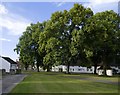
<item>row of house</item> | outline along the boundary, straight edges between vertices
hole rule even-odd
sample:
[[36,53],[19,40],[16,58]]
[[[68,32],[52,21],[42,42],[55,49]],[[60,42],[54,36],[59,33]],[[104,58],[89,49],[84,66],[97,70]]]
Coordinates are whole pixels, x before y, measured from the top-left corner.
[[[69,72],[72,73],[92,73],[90,74],[94,73],[95,68],[94,67],[94,66],[89,67],[77,66],[70,66],[69,68]],[[117,66],[113,66],[115,65],[111,66],[110,67],[110,68],[106,70],[106,74],[109,76],[113,76],[111,75],[116,74],[120,73],[120,68]],[[52,66],[51,71],[54,72],[67,72],[67,66],[65,65],[59,65],[57,66]],[[101,66],[97,66],[96,73],[99,75],[104,75],[104,71],[102,67],[101,69]],[[32,70],[36,70],[37,68],[36,64],[33,69],[31,66],[29,66],[30,71],[31,69],[32,68]],[[48,70],[43,70],[42,66],[41,68],[40,66],[39,69],[41,71],[46,71]]]
[[[89,67],[75,66],[70,66],[69,68],[69,72],[72,73],[94,73],[94,66],[92,66],[88,68]],[[53,66],[51,70],[51,71],[56,72],[67,72],[67,66],[63,65],[58,65],[60,66]],[[112,76],[113,74],[113,70],[114,70],[118,71],[115,73],[120,73],[120,68],[113,66],[110,67],[113,69],[108,69],[106,72],[108,76]],[[99,75],[103,75],[104,74],[104,70],[99,68],[101,67],[99,65],[96,70],[96,73]]]
[[[20,69],[19,64],[19,62],[16,62],[11,59],[8,57],[4,57],[0,56],[0,70],[5,70],[5,72],[10,73],[11,72],[15,73],[16,71],[16,70]],[[72,73],[94,73],[94,66],[92,66],[88,68],[89,67],[75,66],[70,66],[69,68],[69,72]],[[57,66],[53,66],[51,69],[51,71],[56,72],[67,72],[67,66],[63,65],[59,65]],[[116,70],[118,74],[119,72],[120,74],[120,68],[119,68],[115,66],[111,66],[112,69],[107,70],[106,72],[108,76],[112,76],[113,75],[113,71]],[[98,74],[99,75],[103,75],[104,71],[104,70],[99,67],[101,66],[98,66],[96,71]],[[41,68],[39,69],[42,71],[45,71],[41,69],[43,68]]]
[[[90,68],[79,66],[70,66],[69,68],[69,72],[78,73],[94,73],[94,67],[93,66]],[[53,66],[51,70],[52,71],[58,72],[61,71],[62,72],[66,72],[67,70],[67,66],[63,65],[58,65],[60,66]]]
[[5,73],[15,73],[18,68],[19,67],[17,62],[13,61],[12,59],[8,57],[4,57],[0,56],[0,70]]

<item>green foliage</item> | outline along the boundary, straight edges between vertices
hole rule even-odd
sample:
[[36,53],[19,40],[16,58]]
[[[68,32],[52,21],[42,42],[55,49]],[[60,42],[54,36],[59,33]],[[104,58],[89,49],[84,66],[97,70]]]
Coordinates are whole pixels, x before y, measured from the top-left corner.
[[110,61],[114,60],[114,56],[118,54],[118,52],[116,52],[118,49],[120,43],[118,42],[119,38],[118,34],[119,28],[118,30],[119,17],[115,12],[111,11],[104,11],[106,12],[97,13],[88,20],[84,28],[84,36],[86,36],[86,39],[84,39],[84,43],[88,48],[89,46],[88,50],[92,50],[92,51],[94,55],[92,56],[99,58],[97,59],[101,58],[101,61],[103,61],[104,70],[110,63]]
[[40,23],[39,22],[36,24],[31,24],[31,25],[27,27],[25,32],[23,32],[23,34],[19,39],[19,43],[17,44],[15,49],[13,50],[17,51],[18,54],[20,54],[20,60],[23,64],[27,65],[25,64],[29,65],[29,64],[31,65],[35,63],[36,61],[37,63],[38,68],[40,64],[40,62],[42,58],[39,57],[41,57],[38,53],[38,46],[39,36],[42,31],[43,33],[44,27],[46,22]]
[[58,11],[52,14],[50,20],[40,23],[32,24],[26,28],[26,30],[21,37],[20,36],[19,42],[14,50],[18,53],[20,53],[20,58],[24,64],[29,62],[31,64],[37,61],[38,65],[39,68],[39,63],[43,63],[42,66],[44,66],[48,68],[50,66],[64,64],[69,66],[70,64],[74,65],[74,63],[77,63],[80,59],[80,64],[83,64],[87,66],[93,62],[104,61],[105,64],[107,62],[109,58],[115,58],[116,55],[118,57],[115,59],[119,58],[120,53],[119,49],[120,41],[120,32],[118,28],[118,24],[120,20],[119,16],[114,12],[112,11],[108,11],[97,13],[93,16],[93,11],[89,8],[85,8],[85,7],[79,4],[74,4],[73,8],[69,9],[71,10]]

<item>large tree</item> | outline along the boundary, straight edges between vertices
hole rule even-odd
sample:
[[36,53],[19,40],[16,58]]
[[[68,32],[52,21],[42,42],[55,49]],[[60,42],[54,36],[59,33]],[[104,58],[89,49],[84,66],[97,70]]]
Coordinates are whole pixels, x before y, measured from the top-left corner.
[[93,11],[89,8],[85,8],[81,5],[77,4],[75,4],[73,8],[71,8],[69,12],[70,18],[70,23],[68,31],[69,31],[69,36],[70,44],[69,48],[70,48],[71,57],[75,59],[72,59],[72,60],[76,59],[74,60],[80,60],[82,64],[83,63],[87,63],[88,62],[86,56],[86,54],[84,52],[84,45],[83,40],[84,36],[82,35],[83,29],[86,24],[87,20],[93,15]]
[[69,9],[71,10],[58,11],[52,14],[51,18],[47,21],[42,23],[32,24],[28,26],[26,30],[20,38],[15,50],[19,53],[20,53],[20,57],[22,61],[26,64],[31,61],[32,62],[37,62],[37,67],[39,72],[39,67],[40,65],[44,66],[47,70],[48,71],[50,70],[51,66],[56,65],[64,64],[68,67],[67,71],[69,74],[69,67],[70,65],[76,63],[78,59],[79,60],[85,65],[90,65],[86,63],[88,63],[92,64],[93,61],[95,67],[97,67],[97,63],[101,62],[102,60],[104,69],[109,65],[108,59],[119,59],[120,52],[119,49],[120,35],[118,27],[119,17],[115,12],[111,11],[102,12],[97,14],[93,15],[93,11],[89,8],[86,8],[79,4],[74,4],[73,8]]
[[50,71],[51,66],[55,65],[55,64],[57,65],[58,64],[59,66],[60,62],[60,51],[61,53],[60,49],[61,43],[58,36],[60,34],[56,34],[58,33],[52,29],[53,27],[56,28],[52,25],[55,25],[50,21],[48,21],[48,23],[46,25],[44,32],[41,33],[39,39],[39,54],[43,56],[43,65],[45,66],[42,66],[46,69],[48,70],[46,71]]
[[39,43],[38,45],[39,37],[40,33],[43,32],[46,22],[40,23],[39,22],[36,24],[31,24],[31,25],[27,27],[25,32],[22,33],[24,34],[20,37],[19,42],[16,46],[16,49],[14,50],[18,51],[16,52],[20,54],[20,61],[21,59],[22,63],[27,64],[26,66],[25,64],[26,68],[28,64],[29,61],[29,65],[31,62],[31,65],[35,63],[36,63],[38,72],[39,72],[39,66],[42,65],[42,59],[43,59],[41,55],[40,55],[38,51]]
[[[75,6],[68,11],[66,10],[62,11],[58,11],[52,14],[51,18],[47,24],[44,32],[40,35],[39,46],[39,50],[41,53],[41,54],[45,55],[45,58],[43,59],[46,59],[46,55],[48,60],[48,57],[49,53],[54,51],[55,52],[60,52],[58,60],[59,59],[61,59],[62,63],[60,64],[64,64],[68,66],[68,74],[69,72],[69,67],[71,63],[73,63],[75,56],[79,56],[79,58],[83,58],[81,57],[83,56],[80,50],[79,49],[81,48],[77,48],[78,50],[76,55],[72,54],[74,52],[71,52],[72,35],[72,32],[82,30],[88,18],[90,18],[93,14],[92,10],[89,8],[84,8],[82,5],[76,4],[73,5]],[[57,47],[52,47],[51,49],[51,45],[48,45],[54,43],[55,40],[57,44],[57,42],[60,43]],[[49,57],[50,59],[51,57],[49,55]],[[75,48],[74,45],[73,47]],[[46,48],[47,47],[49,48]]]
[[22,33],[24,34],[19,38],[19,43],[17,44],[15,49],[14,50],[18,53],[16,54],[20,54],[20,61],[25,65],[26,71],[28,67],[29,66],[27,65],[34,64],[30,62],[33,62],[34,56],[33,51],[32,53],[30,44],[32,40],[32,36],[30,32],[29,31],[30,27],[27,27],[26,31]]
[[118,24],[119,22],[119,18],[118,14],[113,11],[107,11],[103,12],[97,13],[88,20],[85,27],[84,28],[84,35],[86,38],[85,37],[84,42],[88,48],[86,49],[89,50],[93,53],[92,56],[92,58],[97,62],[94,62],[97,67],[97,63],[99,59],[101,59],[100,62],[101,60],[103,64],[102,64],[104,71],[105,75],[106,74],[106,70],[109,66],[110,61],[113,61],[110,59],[113,59],[118,53],[117,51],[119,47],[120,43],[118,40],[120,39],[119,32]]

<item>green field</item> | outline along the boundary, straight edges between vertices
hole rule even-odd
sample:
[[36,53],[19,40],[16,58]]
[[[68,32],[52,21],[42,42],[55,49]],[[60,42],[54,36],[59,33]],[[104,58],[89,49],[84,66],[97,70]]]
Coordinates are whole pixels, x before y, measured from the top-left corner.
[[[110,82],[117,82],[118,80],[118,78],[116,77],[100,77],[96,75],[87,74],[83,74],[75,75],[74,74],[70,75],[61,73],[43,72],[38,72],[40,73],[35,72],[33,73],[28,73],[28,76],[19,84],[10,92],[13,93],[118,93],[118,85],[106,83],[98,82],[93,81],[96,80],[108,80]],[[91,78],[89,81],[89,79],[87,80],[83,78],[85,78]],[[84,79],[81,79],[82,78]]]

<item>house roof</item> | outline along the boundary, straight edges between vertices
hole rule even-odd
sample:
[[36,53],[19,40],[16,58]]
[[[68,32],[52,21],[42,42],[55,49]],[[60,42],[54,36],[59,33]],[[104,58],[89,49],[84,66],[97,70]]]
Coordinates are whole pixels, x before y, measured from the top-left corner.
[[17,63],[8,57],[1,57],[3,58],[7,61],[12,64],[17,64]]

